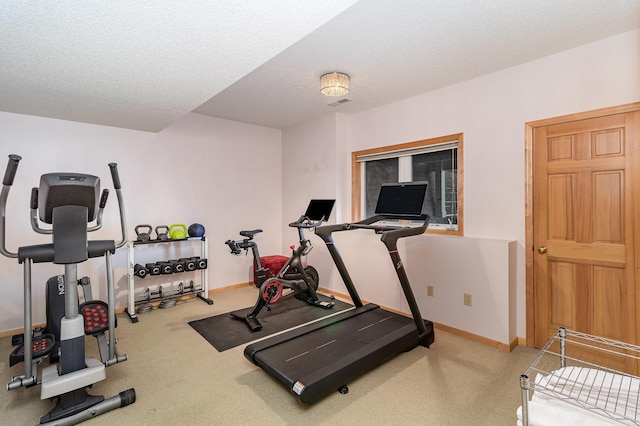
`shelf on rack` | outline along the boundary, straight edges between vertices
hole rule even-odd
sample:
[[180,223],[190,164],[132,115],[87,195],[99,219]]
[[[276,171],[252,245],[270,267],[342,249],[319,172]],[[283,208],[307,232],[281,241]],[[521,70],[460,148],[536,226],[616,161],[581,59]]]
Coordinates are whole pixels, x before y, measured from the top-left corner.
[[[174,291],[170,294],[163,294],[161,285],[158,290],[154,293],[158,296],[148,297],[144,300],[135,301],[135,280],[137,277],[135,271],[135,254],[136,248],[146,245],[192,242],[200,242],[200,259],[205,261],[205,266],[208,259],[207,252],[208,250],[206,237],[193,237],[177,240],[151,240],[146,242],[138,241],[131,241],[128,245],[129,254],[128,259],[128,303],[125,311],[133,323],[138,322],[135,306],[146,303],[174,299],[193,294],[211,306],[214,302],[208,296],[208,266],[202,267],[192,271],[177,272],[178,276],[190,272],[200,272],[200,278],[201,282],[199,287],[196,289],[192,282],[190,286],[191,290],[179,292]],[[173,273],[156,275],[166,277],[173,275]]]
[[562,417],[564,423],[573,421],[579,424],[596,419],[612,420],[621,424],[636,425],[640,424],[640,378],[630,373],[638,371],[640,358],[640,346],[560,328],[556,335],[552,337],[520,378],[522,405],[518,411],[519,420],[526,426],[530,422],[536,424],[556,424]]

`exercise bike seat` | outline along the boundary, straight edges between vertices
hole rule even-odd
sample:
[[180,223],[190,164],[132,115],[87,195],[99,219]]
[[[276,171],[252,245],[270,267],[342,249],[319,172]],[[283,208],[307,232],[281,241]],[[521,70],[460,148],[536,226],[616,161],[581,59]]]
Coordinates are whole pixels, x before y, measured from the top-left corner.
[[[37,360],[45,357],[50,354],[54,347],[55,339],[52,334],[41,334],[43,335],[33,337],[32,342],[32,359]],[[10,355],[10,367],[15,365],[24,361],[24,343],[14,348]]]
[[239,232],[240,235],[247,238],[251,239],[257,234],[263,232],[263,230],[261,229],[257,229],[253,230],[244,230]]

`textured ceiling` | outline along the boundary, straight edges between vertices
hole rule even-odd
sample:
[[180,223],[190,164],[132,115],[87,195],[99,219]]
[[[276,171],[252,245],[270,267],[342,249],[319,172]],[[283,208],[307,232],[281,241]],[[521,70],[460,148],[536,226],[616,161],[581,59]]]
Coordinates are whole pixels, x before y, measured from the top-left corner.
[[[31,2],[4,0],[0,5],[0,110],[5,111],[157,132],[191,111],[216,117],[284,129],[329,112],[354,113],[456,83],[640,27],[640,0],[410,0],[236,1],[79,2],[68,0]],[[319,76],[334,69],[352,75],[350,101],[334,108],[328,105],[331,99],[319,94]]]
[[165,0],[151,1],[45,0],[41,1],[3,0],[0,4],[0,110],[5,111],[134,129],[160,131],[300,39],[355,2],[351,0],[302,1],[298,0],[261,1],[251,0]]

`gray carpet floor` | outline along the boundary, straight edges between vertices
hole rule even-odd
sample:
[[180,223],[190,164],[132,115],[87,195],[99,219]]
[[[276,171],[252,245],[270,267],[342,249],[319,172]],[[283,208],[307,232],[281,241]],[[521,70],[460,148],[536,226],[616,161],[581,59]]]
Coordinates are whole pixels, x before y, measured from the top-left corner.
[[[217,351],[186,323],[190,321],[253,305],[257,288],[247,287],[211,294],[215,302],[212,307],[195,298],[167,309],[156,309],[139,317],[139,322],[133,325],[124,314],[119,315],[117,334],[119,351],[128,355],[128,361],[107,368],[107,379],[94,385],[91,393],[109,397],[134,386],[138,399],[133,405],[112,411],[87,422],[91,425],[287,425],[292,424],[337,425],[514,425],[520,400],[519,376],[536,356],[537,350],[519,346],[509,353],[436,329],[436,342],[428,349],[420,347],[400,355],[349,384],[349,394],[333,393],[312,406],[302,406],[277,382],[243,357],[244,345],[222,352]],[[53,406],[49,400],[40,400],[40,386],[7,391],[5,387],[11,376],[22,374],[22,364],[9,368],[10,337],[0,338],[0,381],[4,389],[0,389],[0,425],[34,425]],[[91,351],[96,347],[95,339],[88,337],[87,346]]]

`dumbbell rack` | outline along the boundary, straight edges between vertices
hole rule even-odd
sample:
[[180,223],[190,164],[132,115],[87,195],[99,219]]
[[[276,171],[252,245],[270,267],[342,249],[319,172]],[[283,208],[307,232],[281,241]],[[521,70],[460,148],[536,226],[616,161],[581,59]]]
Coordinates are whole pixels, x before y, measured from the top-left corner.
[[[161,291],[155,293],[160,295],[148,300],[140,300],[136,301],[135,294],[135,283],[137,276],[135,272],[135,258],[136,250],[145,247],[172,244],[192,244],[196,242],[200,242],[200,258],[205,260],[208,259],[208,250],[206,237],[192,237],[184,239],[163,241],[159,240],[153,240],[145,242],[137,241],[130,241],[128,244],[128,303],[125,311],[133,324],[139,321],[135,306],[142,303],[157,302],[163,303],[170,300],[174,300],[179,297],[195,294],[200,299],[210,305],[214,303],[208,296],[208,267],[201,269],[176,273],[172,275],[184,277],[185,275],[200,272],[200,285],[196,286],[191,283],[187,290],[177,292],[169,292],[165,294]],[[156,275],[166,277],[171,275]]]

